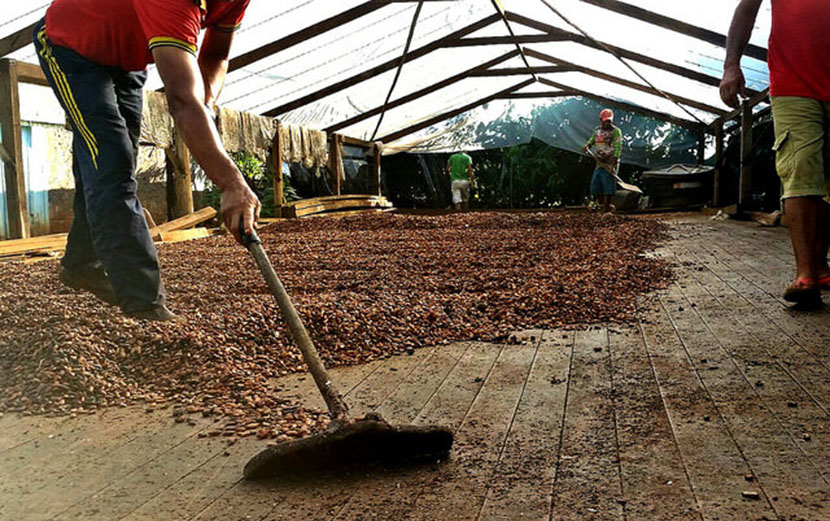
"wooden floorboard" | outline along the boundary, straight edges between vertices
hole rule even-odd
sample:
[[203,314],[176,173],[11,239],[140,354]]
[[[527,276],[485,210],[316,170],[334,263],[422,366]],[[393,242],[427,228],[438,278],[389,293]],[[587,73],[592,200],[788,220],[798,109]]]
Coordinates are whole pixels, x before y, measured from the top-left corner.
[[527,380],[500,460],[497,466],[479,516],[481,521],[510,521],[519,517],[526,520],[545,520],[549,518],[557,457],[559,453],[564,416],[566,394],[572,356],[574,335],[570,332],[549,331],[544,334]]
[[[811,506],[822,500],[827,490],[820,473],[794,442],[790,433],[786,431],[764,401],[757,396],[736,365],[683,295],[680,286],[673,285],[663,302],[679,335],[688,339],[684,343],[710,398],[717,406],[723,421],[728,427],[731,436],[752,468],[752,473],[760,491],[772,501],[777,512],[808,518],[817,513]],[[774,462],[769,459],[769,454],[777,454]]]
[[499,461],[508,432],[512,424],[523,389],[539,346],[538,341],[522,345],[502,347],[492,370],[484,378],[483,385],[471,405],[456,435],[452,460],[442,470],[438,479],[429,484],[416,500],[409,512],[400,519],[425,521],[437,519],[475,520],[487,494],[495,468]]
[[[456,444],[449,459],[412,467],[350,472],[304,480],[284,479],[249,482],[241,480],[242,465],[268,442],[249,437],[228,444],[228,438],[197,437],[217,424],[210,418],[199,418],[194,425],[174,422],[168,410],[145,413],[142,407],[114,408],[89,416],[49,418],[6,413],[0,417],[0,521],[300,520],[341,521],[431,520],[452,521],[581,520],[830,521],[830,307],[812,312],[796,312],[780,297],[794,270],[789,240],[784,230],[756,228],[753,224],[686,218],[670,221],[672,239],[650,255],[673,265],[675,282],[643,301],[639,321],[631,324],[602,324],[567,330],[518,332],[509,344],[469,342],[416,350],[411,354],[334,370],[332,376],[356,417],[375,410],[393,423],[442,424],[456,432]],[[321,411],[326,407],[309,374],[294,374],[273,381],[273,394]]]
[[[410,416],[411,408],[399,409],[405,416],[398,421],[426,425],[437,424],[446,426],[457,432],[482,389],[501,351],[500,347],[487,344],[472,344],[444,378],[432,380],[435,385],[432,393],[415,416]],[[455,471],[458,456],[457,444],[450,460],[429,467],[423,472],[413,472],[408,468],[387,475],[387,479],[376,479],[353,491],[331,518],[341,520],[388,519],[402,519],[414,509],[414,505],[424,493]]]
[[[315,511],[321,516],[327,515],[326,501],[339,501],[349,481],[340,479],[321,483],[271,481],[249,482],[240,480],[242,468],[246,460],[263,448],[261,443],[258,447],[250,451],[242,460],[238,460],[238,469],[233,475],[225,476],[221,483],[227,487],[207,504],[201,504],[191,518],[203,520],[223,520],[234,518],[259,520],[268,517],[279,519],[273,510],[277,507],[299,510],[308,505],[312,496],[316,496]],[[389,360],[345,368],[333,377],[348,404],[351,400],[351,394],[359,390],[366,382],[369,376],[385,367]],[[295,392],[299,390],[304,404],[324,406],[311,376],[289,376],[285,387]],[[221,461],[214,463],[222,465]]]
[[573,359],[569,381],[568,397],[560,460],[556,473],[552,501],[552,519],[563,520],[582,520],[595,515],[608,520],[619,520],[624,518],[624,499],[620,480],[619,453],[614,425],[614,406],[611,394],[611,374],[608,353],[608,332],[606,328],[595,328],[576,332]]
[[672,480],[665,482],[666,486],[690,487],[695,496],[704,519],[710,521],[737,519],[762,519],[764,515],[773,518],[775,514],[770,501],[745,501],[741,494],[749,489],[744,477],[753,471],[722,420],[718,409],[705,389],[698,370],[691,360],[670,319],[661,306],[640,323],[647,352],[677,445],[687,470],[689,483]]
[[624,501],[626,518],[632,520],[643,519],[702,520],[697,499],[688,477],[688,469],[678,446],[659,386],[645,347],[642,333],[637,326],[611,331],[609,338],[609,355],[612,359],[613,390],[618,420],[618,437],[623,484],[622,497]]

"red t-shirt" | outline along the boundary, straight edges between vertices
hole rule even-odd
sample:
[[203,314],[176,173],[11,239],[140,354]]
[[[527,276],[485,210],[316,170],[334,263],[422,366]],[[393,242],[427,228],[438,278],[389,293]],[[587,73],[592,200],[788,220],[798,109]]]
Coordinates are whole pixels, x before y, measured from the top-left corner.
[[830,0],[772,0],[772,27],[769,44],[768,63],[770,71],[770,96],[788,96],[805,97],[822,101],[830,101]]
[[46,12],[46,33],[52,43],[69,48],[88,59],[102,65],[119,67],[131,71],[143,70],[153,59],[151,49],[161,46],[171,46],[183,49],[195,55],[197,50],[197,39],[201,29],[208,27],[223,31],[235,31],[242,19],[249,0],[54,0]]

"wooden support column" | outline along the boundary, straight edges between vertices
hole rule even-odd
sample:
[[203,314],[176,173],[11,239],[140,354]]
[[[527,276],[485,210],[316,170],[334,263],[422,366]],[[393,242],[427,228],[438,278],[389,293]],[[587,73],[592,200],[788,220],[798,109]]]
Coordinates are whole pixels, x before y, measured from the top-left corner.
[[22,146],[17,61],[3,58],[0,62],[0,127],[2,134],[2,141],[0,145],[3,149],[2,155],[5,173],[7,216],[9,235],[8,239],[21,239],[30,237],[30,226],[27,203]]
[[381,164],[381,159],[383,147],[383,142],[375,142],[373,149],[374,158],[373,165],[373,181],[375,192],[379,197],[382,196]]
[[343,136],[339,134],[329,134],[329,169],[334,178],[335,190],[336,195],[342,195],[342,185],[344,170],[342,158],[342,152]]
[[706,133],[702,130],[698,135],[697,161],[699,165],[703,165],[705,158],[705,151]]
[[194,206],[192,190],[191,161],[190,154],[180,133],[174,129],[173,144],[170,148],[165,149],[166,156],[167,188],[168,219],[174,219],[188,215],[194,212]]
[[749,208],[751,203],[752,163],[753,123],[753,115],[752,110],[753,106],[749,101],[745,101],[742,106],[741,119],[741,158],[738,209],[739,214],[746,212]]
[[715,126],[715,165],[713,185],[713,206],[718,208],[721,204],[720,198],[721,182],[721,174],[723,166],[724,140],[724,134],[723,123],[721,122]]
[[273,149],[274,172],[273,186],[274,214],[275,217],[282,217],[282,211],[284,203],[284,182],[282,168],[283,161],[282,154],[281,123],[277,120],[276,131],[273,141],[274,151]]

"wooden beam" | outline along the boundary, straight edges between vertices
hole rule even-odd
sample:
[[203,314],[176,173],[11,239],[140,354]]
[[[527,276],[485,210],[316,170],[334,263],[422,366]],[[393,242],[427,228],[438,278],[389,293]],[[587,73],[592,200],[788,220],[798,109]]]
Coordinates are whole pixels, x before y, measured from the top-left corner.
[[[389,103],[386,108],[389,110],[410,102],[453,84],[463,80],[468,77],[471,72],[492,67],[519,55],[518,51],[514,50],[494,59],[455,75],[425,88],[419,90]],[[379,114],[383,111],[383,106],[377,106],[377,107],[324,129],[328,133],[332,133]]]
[[385,143],[389,143],[425,128],[473,109],[496,99],[503,95],[513,92],[534,83],[534,80],[530,79],[514,85],[506,89],[481,99],[445,113],[431,118],[385,136],[379,140]]
[[339,134],[329,134],[329,170],[334,177],[335,189],[336,196],[340,196],[342,192],[342,181],[344,169],[342,159],[342,136]]
[[44,86],[50,86],[43,71],[40,66],[23,62],[17,62],[18,80],[19,82],[39,85]]
[[706,133],[702,130],[698,135],[697,160],[699,165],[703,165],[705,158],[705,145]]
[[[711,86],[719,87],[721,78],[706,74],[671,63],[659,60],[652,57],[630,51],[626,49],[601,42],[597,43],[579,34],[566,31],[561,29],[509,11],[506,16],[511,20],[534,29],[556,35],[566,35],[568,40],[606,52],[606,47],[623,58],[657,68],[673,74]],[[751,96],[756,91],[751,91]]]
[[33,42],[33,37],[32,37],[36,23],[34,23],[29,26],[19,30],[11,35],[7,36],[0,40],[0,57],[3,57],[25,47]]
[[371,0],[353,8],[321,21],[311,26],[295,32],[291,34],[236,57],[230,60],[228,67],[229,72],[239,69],[248,65],[329,31],[342,26],[363,16],[393,3],[391,0]]
[[193,213],[194,207],[192,188],[191,158],[190,153],[178,129],[174,128],[173,135],[173,146],[165,149],[166,159],[166,179],[168,219],[176,219]]
[[566,72],[571,72],[575,69],[565,66],[542,66],[538,67],[527,67],[503,68],[475,71],[469,74],[472,77],[493,77],[512,76],[532,74],[544,74]]
[[700,131],[702,127],[699,123],[692,121],[683,119],[661,112],[649,109],[625,102],[605,97],[598,95],[560,83],[549,80],[545,78],[540,78],[540,82],[546,85],[572,93],[576,95],[588,98],[607,105],[640,114],[645,116],[664,121],[686,128],[696,131]]
[[721,177],[723,166],[724,142],[724,134],[723,123],[720,123],[715,126],[715,165],[713,185],[713,206],[717,208],[721,205],[720,197],[721,183]]
[[751,201],[752,176],[753,128],[753,117],[751,100],[747,100],[742,104],[741,137],[741,156],[738,207],[738,214],[742,214],[750,209]]
[[[732,120],[743,116],[743,103],[742,106],[729,112],[712,122],[709,126],[710,129],[714,129],[718,124],[723,124]],[[747,102],[752,108],[765,101],[769,98],[769,88],[757,93],[749,98]]]
[[7,217],[9,239],[24,239],[30,237],[30,226],[27,205],[27,199],[23,159],[19,91],[17,68],[17,61],[8,59],[0,59],[0,132],[2,132],[2,142],[9,160],[4,161]]
[[445,43],[445,47],[458,47],[481,46],[498,45],[515,44],[538,43],[560,42],[570,40],[567,36],[562,35],[544,34],[526,35],[493,37],[468,37]]
[[[640,7],[615,0],[582,0],[582,1],[653,25],[725,48],[727,40],[725,35],[647,10]],[[765,48],[750,44],[746,48],[745,55],[761,61],[767,62],[767,52]]]
[[373,152],[373,179],[374,191],[378,197],[382,197],[382,185],[381,164],[381,160],[383,147],[383,143],[379,141],[374,143]]
[[273,140],[273,153],[274,169],[273,190],[274,212],[275,217],[281,217],[282,213],[282,208],[284,204],[284,191],[283,166],[281,128],[282,122],[276,121],[276,131]]
[[0,141],[0,161],[5,162],[3,163],[10,162],[14,162],[14,156],[6,149],[4,144]]
[[191,228],[216,216],[218,211],[211,207],[206,207],[188,215],[163,223],[150,230],[151,236],[155,239],[162,235],[173,231]]
[[352,137],[351,136],[341,135],[340,139],[342,144],[343,143],[354,146],[361,147],[368,150],[373,148],[374,142]]
[[499,99],[528,99],[551,98],[574,96],[574,92],[560,91],[548,91],[546,92],[536,92],[514,93],[507,94],[498,98]]
[[[309,94],[266,111],[262,114],[267,116],[274,117],[308,104],[372,78],[397,67],[400,62],[400,57],[390,59],[384,63],[359,73]],[[408,63],[443,47],[446,42],[460,38],[486,27],[501,19],[499,15],[493,14],[466,27],[408,53],[407,58]]]
[[[578,72],[629,88],[665,99],[665,97],[657,90],[645,85],[632,81],[623,79],[613,75],[592,69],[566,61],[550,55],[527,48],[524,49],[526,55],[537,59],[569,68],[574,71]],[[726,114],[725,110],[688,98],[665,91],[663,92],[677,102],[712,114],[721,115]]]

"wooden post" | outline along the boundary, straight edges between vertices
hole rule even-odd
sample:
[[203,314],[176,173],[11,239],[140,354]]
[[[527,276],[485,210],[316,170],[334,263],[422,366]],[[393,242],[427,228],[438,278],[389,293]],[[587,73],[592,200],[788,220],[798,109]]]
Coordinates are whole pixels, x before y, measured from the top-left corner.
[[373,174],[373,182],[376,193],[378,197],[382,196],[381,164],[381,158],[383,147],[383,142],[375,142],[373,150],[374,155]]
[[752,161],[753,121],[752,105],[748,101],[743,103],[741,117],[741,162],[739,192],[738,207],[738,214],[744,214],[749,208],[751,203]]
[[194,212],[194,206],[192,189],[190,153],[186,146],[180,133],[174,129],[173,146],[165,150],[167,158],[166,164],[167,178],[167,195],[168,219],[174,219],[188,215]]
[[3,58],[0,62],[0,127],[2,134],[2,142],[0,146],[4,149],[2,153],[5,173],[7,215],[8,221],[9,239],[30,238],[30,222],[28,213],[23,158],[17,66],[17,61]]
[[699,165],[703,165],[705,158],[705,148],[706,134],[702,129],[698,135],[697,161]]
[[342,194],[343,166],[342,157],[342,144],[343,142],[342,135],[338,134],[329,134],[329,169],[334,178],[335,188],[335,192],[338,196]]
[[721,174],[723,166],[724,138],[723,122],[719,122],[715,127],[715,165],[713,185],[713,207],[720,207]]
[[277,120],[276,131],[273,141],[274,149],[273,153],[274,169],[273,189],[274,195],[274,217],[282,217],[282,213],[284,202],[284,184],[282,168],[283,163],[282,152],[282,143],[280,131],[281,129],[281,123]]

